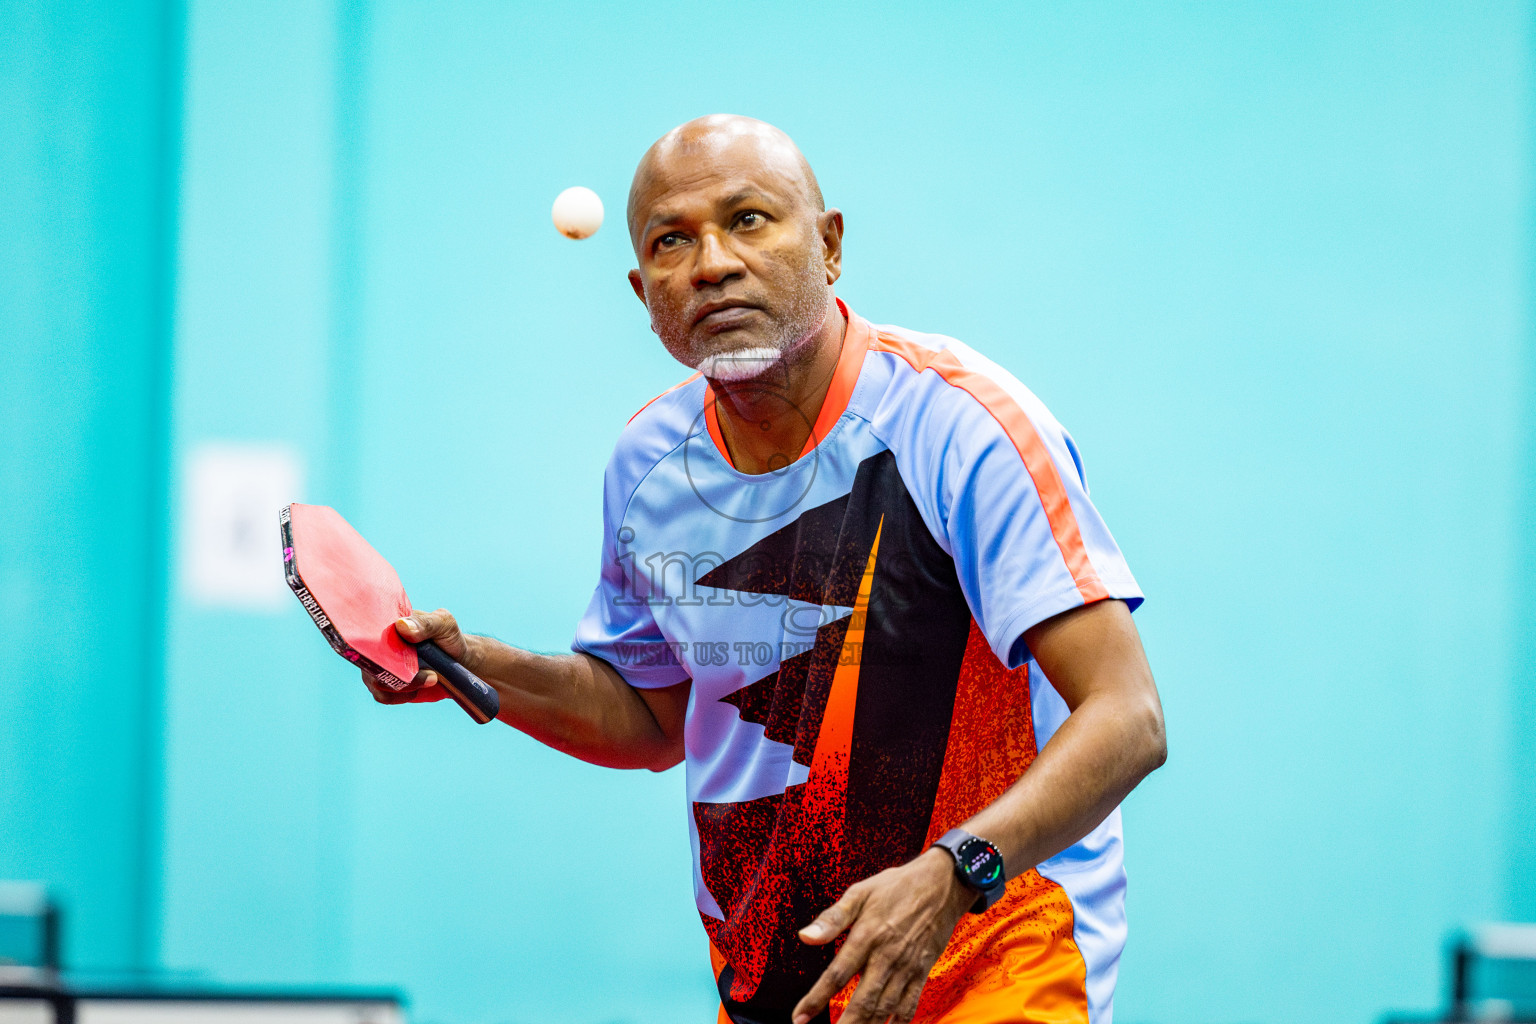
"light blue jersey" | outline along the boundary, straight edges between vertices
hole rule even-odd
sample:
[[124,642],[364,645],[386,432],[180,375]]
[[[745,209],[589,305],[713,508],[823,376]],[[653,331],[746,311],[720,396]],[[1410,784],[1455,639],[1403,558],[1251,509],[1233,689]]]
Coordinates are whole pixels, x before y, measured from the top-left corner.
[[[907,860],[994,800],[1020,776],[1067,715],[1066,705],[1030,659],[1023,632],[1055,614],[1110,597],[1138,606],[1142,595],[1110,533],[1089,500],[1081,460],[1069,435],[1033,395],[1008,373],[956,340],[870,324],[843,308],[849,323],[832,383],[803,456],[780,470],[753,476],[736,471],[725,452],[707,380],[693,378],[644,407],[622,434],[606,473],[602,576],[572,647],[607,661],[639,689],[692,681],[684,736],[697,903],[711,941],[725,1012],[739,1022],[782,1020],[830,961],[834,947],[805,947],[795,933],[854,882]],[[1007,895],[985,914],[965,917],[924,991],[920,1019],[933,1020],[986,991],[1025,1001],[1071,996],[1093,1022],[1107,1022],[1124,928],[1119,810],[1080,843],[1010,882]]]

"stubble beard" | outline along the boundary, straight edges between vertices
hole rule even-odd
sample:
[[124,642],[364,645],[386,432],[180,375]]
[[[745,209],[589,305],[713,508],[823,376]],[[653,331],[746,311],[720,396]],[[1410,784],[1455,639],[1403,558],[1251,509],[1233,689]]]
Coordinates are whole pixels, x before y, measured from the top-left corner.
[[786,306],[786,315],[777,322],[777,336],[762,343],[733,348],[715,348],[723,339],[713,338],[700,345],[689,336],[691,324],[684,324],[680,318],[662,317],[652,312],[652,327],[675,358],[712,380],[729,383],[753,380],[770,375],[784,363],[787,356],[808,342],[824,325],[828,307],[824,266],[820,253],[813,250],[807,272]]
[[704,356],[694,367],[709,379],[722,382],[737,382],[755,379],[763,376],[784,357],[784,349],[770,346],[759,346],[738,349]]

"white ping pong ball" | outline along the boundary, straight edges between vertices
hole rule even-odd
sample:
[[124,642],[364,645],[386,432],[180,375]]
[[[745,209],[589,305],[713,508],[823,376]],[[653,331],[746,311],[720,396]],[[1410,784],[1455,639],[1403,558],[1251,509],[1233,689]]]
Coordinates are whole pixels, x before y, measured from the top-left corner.
[[576,186],[564,190],[555,199],[552,209],[552,220],[557,229],[568,238],[583,239],[592,235],[600,228],[604,216],[603,204],[596,193],[586,187]]

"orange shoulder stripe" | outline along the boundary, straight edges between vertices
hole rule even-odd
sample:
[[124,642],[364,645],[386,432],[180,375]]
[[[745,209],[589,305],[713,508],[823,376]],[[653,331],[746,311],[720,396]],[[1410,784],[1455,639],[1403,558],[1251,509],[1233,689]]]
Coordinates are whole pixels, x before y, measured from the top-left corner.
[[905,339],[877,332],[869,348],[898,355],[919,372],[932,369],[949,384],[971,394],[1001,426],[1021,456],[1041,501],[1054,538],[1078,590],[1085,604],[1108,598],[1108,591],[1091,562],[1065,488],[1047,448],[1023,409],[991,378],[962,364],[954,353],[947,350],[930,350]]

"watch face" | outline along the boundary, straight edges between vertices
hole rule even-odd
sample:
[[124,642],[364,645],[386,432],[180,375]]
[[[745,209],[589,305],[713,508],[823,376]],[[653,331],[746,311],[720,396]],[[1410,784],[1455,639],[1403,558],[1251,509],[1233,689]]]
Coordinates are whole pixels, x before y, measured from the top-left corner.
[[1003,862],[999,852],[990,842],[974,836],[961,844],[957,851],[957,864],[972,887],[984,890],[1001,883],[1003,875]]

